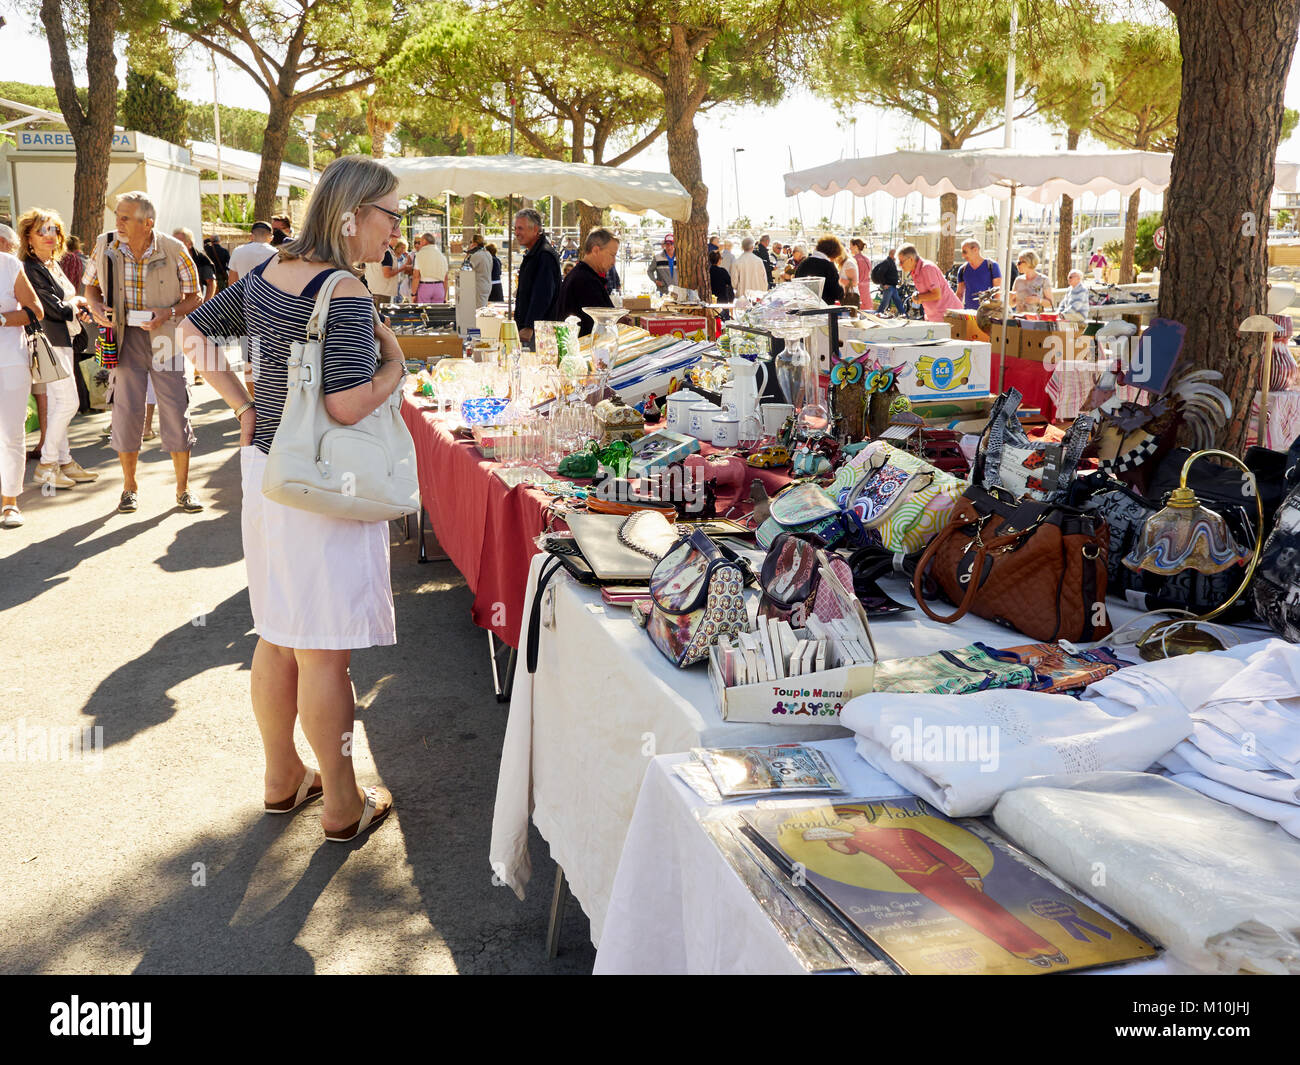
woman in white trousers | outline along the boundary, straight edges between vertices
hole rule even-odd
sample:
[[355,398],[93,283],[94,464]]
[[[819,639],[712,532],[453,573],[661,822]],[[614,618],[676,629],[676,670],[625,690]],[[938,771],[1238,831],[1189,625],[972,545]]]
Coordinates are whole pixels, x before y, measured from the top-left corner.
[[26,458],[25,433],[27,402],[31,386],[30,361],[23,328],[30,320],[43,318],[43,309],[14,252],[17,248],[17,236],[8,226],[0,226],[0,527],[13,528],[24,524],[17,498],[22,492]]
[[35,474],[35,482],[43,487],[65,489],[96,480],[99,475],[87,471],[71,457],[68,430],[79,406],[75,375],[77,371],[72,343],[82,327],[81,321],[90,321],[86,299],[76,295],[75,287],[62,271],[58,261],[66,249],[62,219],[52,211],[32,208],[18,219],[19,254],[26,274],[44,310],[44,333],[66,376],[46,385],[47,408],[45,437]]

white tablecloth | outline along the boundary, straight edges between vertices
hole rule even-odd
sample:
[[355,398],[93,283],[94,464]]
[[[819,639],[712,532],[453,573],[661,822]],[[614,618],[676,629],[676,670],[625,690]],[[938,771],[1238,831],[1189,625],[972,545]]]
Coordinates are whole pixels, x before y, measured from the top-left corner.
[[[610,900],[595,965],[595,974],[800,974],[804,972],[754,898],[701,827],[697,818],[711,808],[675,776],[671,767],[690,755],[670,755],[654,759],[645,777]],[[817,743],[844,776],[854,797],[885,797],[907,793],[856,755],[852,739]],[[1149,975],[1182,971],[1173,960],[1163,957],[1104,972]]]
[[607,902],[646,766],[658,754],[688,751],[691,747],[802,741],[850,735],[838,726],[800,724],[795,727],[722,721],[704,667],[676,670],[632,621],[629,609],[604,605],[598,589],[582,586],[563,574],[554,578],[554,626],[541,631],[537,674],[529,676],[525,661],[532,594],[543,555],[534,558],[500,769],[490,851],[493,873],[522,896],[531,872],[527,846],[529,814],[566,875],[570,889],[590,919],[593,941],[598,944]]
[[[531,873],[527,844],[530,815],[566,875],[571,891],[590,919],[593,942],[599,945],[614,879],[647,764],[657,755],[685,752],[696,746],[724,746],[821,740],[850,734],[836,726],[744,724],[721,720],[704,666],[678,671],[631,621],[629,609],[604,605],[598,590],[580,585],[563,574],[555,578],[554,625],[541,633],[537,674],[530,677],[525,667],[529,612],[542,555],[534,558],[500,770],[490,850],[493,874],[522,897]],[[932,622],[918,610],[874,623],[872,630],[881,658],[907,657],[965,646],[978,640],[999,648],[1032,642],[1010,630],[971,616],[952,626]],[[909,587],[893,579],[884,586],[899,603],[913,603]],[[1111,600],[1112,623],[1117,627],[1136,613]]]

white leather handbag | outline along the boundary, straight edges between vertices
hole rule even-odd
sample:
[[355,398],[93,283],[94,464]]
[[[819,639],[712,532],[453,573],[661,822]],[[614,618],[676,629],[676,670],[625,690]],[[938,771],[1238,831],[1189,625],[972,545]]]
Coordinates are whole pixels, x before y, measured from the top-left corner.
[[324,282],[317,296],[305,340],[291,344],[284,409],[268,455],[262,486],[263,495],[278,503],[339,518],[373,522],[393,519],[417,511],[420,505],[414,442],[400,414],[401,394],[400,384],[380,407],[353,425],[340,424],[327,414],[322,387],[322,354],[331,294],[338,282],[352,275],[338,269]]

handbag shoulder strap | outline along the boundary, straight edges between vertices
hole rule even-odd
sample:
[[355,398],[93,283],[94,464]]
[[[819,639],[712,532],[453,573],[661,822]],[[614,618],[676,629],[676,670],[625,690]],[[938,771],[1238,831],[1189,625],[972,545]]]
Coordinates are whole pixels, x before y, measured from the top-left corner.
[[[353,276],[349,271],[338,269],[328,273],[323,271],[308,284],[318,283],[318,278],[324,275],[324,280],[320,282],[312,314],[307,324],[307,338],[309,342],[323,339],[326,329],[329,307],[332,293],[340,282]],[[308,295],[305,289],[303,295]]]
[[526,650],[526,663],[527,671],[530,675],[535,673],[538,662],[542,601],[546,586],[562,567],[562,562],[559,556],[553,556],[544,561],[539,571],[530,611],[529,628]]

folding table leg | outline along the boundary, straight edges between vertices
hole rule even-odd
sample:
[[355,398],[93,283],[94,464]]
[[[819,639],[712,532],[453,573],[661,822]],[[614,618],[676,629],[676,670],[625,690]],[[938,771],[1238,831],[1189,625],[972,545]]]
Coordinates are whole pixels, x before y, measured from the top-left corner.
[[434,532],[430,526],[428,530],[433,547],[431,554],[426,545],[426,511],[421,497],[421,503],[418,516],[418,553],[417,562],[422,564],[431,562],[446,561],[449,557],[439,543]]
[[549,962],[558,956],[560,934],[565,910],[569,896],[569,890],[562,868],[557,865],[555,882],[546,941],[546,957]]
[[[493,631],[488,630],[489,653],[493,679],[494,691],[498,703],[504,703],[509,702],[515,667],[516,651],[504,643],[498,649]],[[508,651],[505,675],[503,679],[499,670],[500,655]]]
[[425,510],[421,496],[418,518],[419,523],[418,536],[418,555],[417,562],[423,564],[432,561],[427,557],[425,535]]

